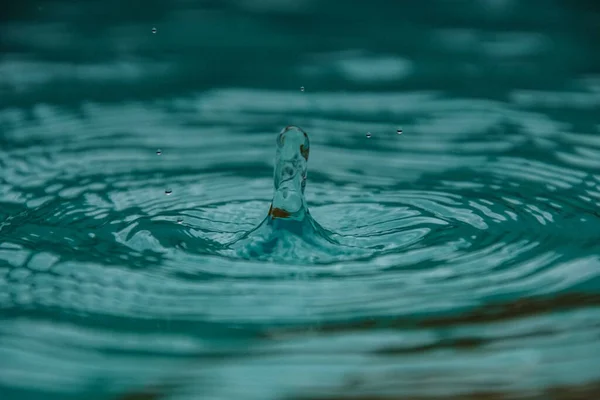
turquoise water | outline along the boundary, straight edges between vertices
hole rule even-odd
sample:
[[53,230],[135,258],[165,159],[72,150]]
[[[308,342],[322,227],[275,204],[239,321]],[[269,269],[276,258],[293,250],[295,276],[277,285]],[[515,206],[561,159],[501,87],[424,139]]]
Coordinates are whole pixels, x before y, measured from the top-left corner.
[[0,381],[0,399],[305,399],[600,399],[600,51],[600,7],[592,1],[440,0],[427,2],[275,0],[179,1],[168,2],[32,1],[11,4],[0,17]]

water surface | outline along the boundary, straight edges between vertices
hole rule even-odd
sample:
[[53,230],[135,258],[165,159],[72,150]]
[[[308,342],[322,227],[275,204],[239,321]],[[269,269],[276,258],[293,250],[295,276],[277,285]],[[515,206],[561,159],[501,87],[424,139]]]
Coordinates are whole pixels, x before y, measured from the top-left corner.
[[[599,397],[600,308],[600,58],[595,37],[600,37],[600,9],[591,1],[437,1],[399,5],[377,0],[349,6],[345,1],[227,1],[128,2],[15,2],[1,18],[0,105],[0,398],[5,399],[418,399],[496,398],[566,399]],[[298,125],[310,138],[303,203],[309,217],[270,219],[269,209],[277,201],[277,159],[278,134],[288,125]]]

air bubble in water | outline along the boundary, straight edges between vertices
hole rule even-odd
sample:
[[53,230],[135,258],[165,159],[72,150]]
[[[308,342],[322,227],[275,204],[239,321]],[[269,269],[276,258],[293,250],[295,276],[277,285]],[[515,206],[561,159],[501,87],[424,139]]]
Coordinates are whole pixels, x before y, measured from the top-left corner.
[[157,149],[156,153],[158,156],[162,155],[162,150],[161,149]]
[[400,128],[397,129],[397,134],[400,135],[403,133],[402,129]]
[[170,195],[172,194],[172,190],[170,189],[166,189],[165,192],[166,195]]
[[372,136],[370,132],[367,132],[366,136],[367,138],[371,138],[371,136]]
[[155,27],[152,28],[152,33],[155,34],[157,33],[157,28]]
[[300,89],[303,93],[305,90],[304,86],[301,86]]

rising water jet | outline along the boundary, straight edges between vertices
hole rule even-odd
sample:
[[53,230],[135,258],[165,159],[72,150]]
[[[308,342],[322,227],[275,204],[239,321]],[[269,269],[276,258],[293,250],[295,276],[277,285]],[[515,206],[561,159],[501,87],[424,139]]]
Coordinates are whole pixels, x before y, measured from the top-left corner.
[[337,259],[341,256],[348,255],[348,251],[364,253],[365,252],[341,244],[332,238],[332,234],[317,223],[310,214],[305,196],[305,190],[307,178],[307,165],[310,149],[310,142],[307,133],[297,126],[287,126],[277,135],[273,183],[274,187],[273,196],[266,216],[258,226],[240,237],[227,247],[243,258],[266,259],[290,262],[299,261],[315,262],[326,259]]

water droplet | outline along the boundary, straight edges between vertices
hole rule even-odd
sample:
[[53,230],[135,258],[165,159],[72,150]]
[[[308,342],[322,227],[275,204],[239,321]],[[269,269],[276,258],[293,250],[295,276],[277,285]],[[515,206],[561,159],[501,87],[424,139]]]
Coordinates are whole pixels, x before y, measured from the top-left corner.
[[170,195],[172,194],[172,190],[170,189],[166,189],[165,192],[166,195]]
[[300,89],[303,93],[305,90],[304,86],[301,86]]
[[179,224],[183,224],[183,219],[182,218],[178,218],[177,223]]
[[397,129],[397,134],[400,135],[403,133],[402,129],[400,128]]
[[157,33],[157,28],[155,27],[152,28],[152,33],[155,34]]
[[371,138],[371,136],[372,136],[370,132],[367,132],[366,136],[367,138]]
[[162,155],[162,150],[161,149],[157,149],[156,153],[158,156]]

